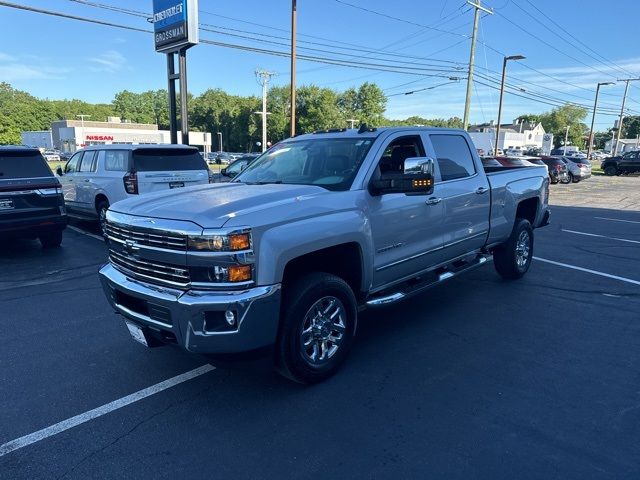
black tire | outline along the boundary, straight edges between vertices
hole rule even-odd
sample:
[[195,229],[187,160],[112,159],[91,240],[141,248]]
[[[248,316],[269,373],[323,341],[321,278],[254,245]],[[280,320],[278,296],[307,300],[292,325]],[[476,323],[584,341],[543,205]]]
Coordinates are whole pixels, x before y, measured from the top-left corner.
[[43,248],[55,248],[61,246],[63,234],[62,230],[56,230],[52,231],[46,233],[39,236],[39,239]]
[[554,185],[559,183],[559,179],[557,178],[550,177],[550,183]]
[[[517,279],[522,277],[529,269],[533,256],[533,239],[534,241],[533,229],[529,221],[525,219],[517,218],[511,234],[508,240],[502,245],[494,249],[493,255],[495,268],[499,275],[506,279]],[[524,251],[523,246],[519,243],[524,240],[527,242],[528,250]],[[521,261],[524,257],[524,262]]]
[[[310,384],[321,382],[334,374],[346,359],[352,343],[357,320],[357,303],[354,293],[346,282],[335,275],[318,272],[299,277],[284,287],[281,314],[281,321],[276,348],[275,366],[277,371],[284,376],[299,383]],[[311,320],[312,307],[321,306],[323,301],[332,302],[324,299],[335,299],[334,306],[339,311],[338,320],[342,331],[335,329],[338,325],[334,324],[335,320],[330,320],[331,310],[327,316],[320,315],[320,320],[316,313]],[[323,354],[314,362],[309,355],[309,348],[315,353],[317,348],[318,353],[326,351],[326,359],[322,359]],[[315,326],[305,329],[314,332],[305,334],[310,341],[306,349],[302,340],[305,336],[304,329],[312,321]],[[342,334],[335,344],[330,344],[331,340],[321,340],[322,336],[335,339],[341,332]],[[320,322],[324,322],[322,327],[315,325],[316,319]],[[336,344],[338,348],[331,354],[328,354]],[[326,348],[321,349],[319,343],[324,343]]]
[[104,200],[97,203],[96,209],[98,216],[98,221],[101,235],[104,237],[105,241],[107,240],[106,229],[106,213],[109,207],[109,201]]
[[605,175],[608,176],[614,176],[618,175],[618,172],[616,167],[611,165],[609,166],[607,166],[604,170]]

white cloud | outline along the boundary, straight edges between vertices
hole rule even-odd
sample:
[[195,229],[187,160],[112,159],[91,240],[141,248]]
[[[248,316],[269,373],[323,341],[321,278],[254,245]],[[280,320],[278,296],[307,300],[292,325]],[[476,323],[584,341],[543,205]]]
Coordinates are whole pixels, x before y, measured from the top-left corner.
[[35,80],[59,80],[64,79],[70,70],[66,68],[53,67],[46,64],[41,61],[35,61],[27,56],[14,57],[4,53],[0,52],[0,78],[4,81],[11,83],[16,81]]
[[117,73],[127,68],[127,59],[121,54],[114,50],[110,50],[97,57],[89,59],[89,62],[95,63],[90,69],[95,72]]

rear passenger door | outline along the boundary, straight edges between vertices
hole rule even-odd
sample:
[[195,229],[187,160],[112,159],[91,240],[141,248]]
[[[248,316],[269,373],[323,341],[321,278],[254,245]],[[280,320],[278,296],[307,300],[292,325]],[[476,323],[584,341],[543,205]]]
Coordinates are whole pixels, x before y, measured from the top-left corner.
[[443,230],[444,234],[444,250],[448,259],[456,257],[485,246],[489,228],[490,206],[491,198],[489,184],[484,172],[479,170],[481,166],[476,162],[472,153],[472,147],[467,141],[466,137],[457,133],[434,133],[429,135],[431,153],[436,159],[436,179],[433,196],[441,200],[444,206]]
[[621,159],[619,163],[619,167],[621,171],[627,172],[631,172],[635,171],[638,166],[640,166],[638,156],[638,152],[630,152],[624,154]]
[[76,174],[75,188],[76,192],[77,207],[88,212],[94,212],[95,208],[94,201],[95,197],[93,176],[96,168],[96,163],[97,151],[90,150],[85,151],[80,163],[79,170]]

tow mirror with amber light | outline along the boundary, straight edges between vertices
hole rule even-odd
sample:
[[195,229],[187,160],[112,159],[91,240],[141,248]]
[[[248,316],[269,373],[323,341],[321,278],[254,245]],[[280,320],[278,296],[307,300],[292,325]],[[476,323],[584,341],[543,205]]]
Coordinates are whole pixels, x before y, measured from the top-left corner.
[[391,193],[400,193],[422,195],[427,195],[433,193],[435,163],[433,159],[429,157],[411,157],[404,160],[404,169],[403,173],[395,174],[385,174],[383,179],[375,179],[370,182],[369,190],[372,195],[381,195]]

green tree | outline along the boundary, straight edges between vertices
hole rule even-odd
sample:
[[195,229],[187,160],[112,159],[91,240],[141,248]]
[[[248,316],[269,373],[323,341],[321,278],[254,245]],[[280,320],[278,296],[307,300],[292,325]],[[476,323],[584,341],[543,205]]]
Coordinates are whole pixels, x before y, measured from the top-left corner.
[[630,116],[624,118],[623,122],[622,133],[622,138],[632,139],[637,137],[640,133],[640,116]]
[[588,109],[571,104],[567,104],[556,108],[549,112],[540,115],[540,120],[546,132],[554,134],[554,143],[557,148],[564,142],[566,127],[570,127],[568,136],[570,144],[583,148],[585,140],[585,135],[588,135],[588,128],[583,122],[587,114]]

